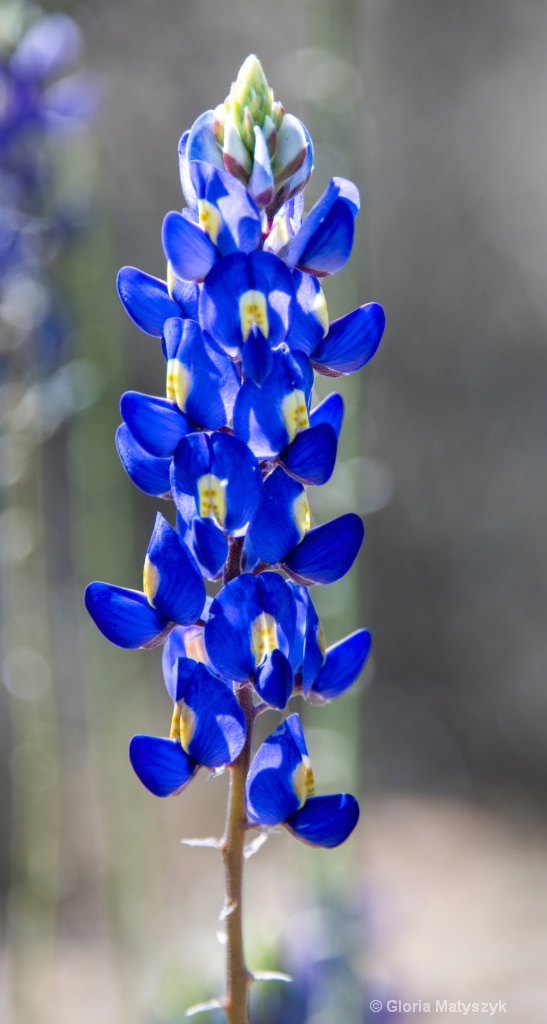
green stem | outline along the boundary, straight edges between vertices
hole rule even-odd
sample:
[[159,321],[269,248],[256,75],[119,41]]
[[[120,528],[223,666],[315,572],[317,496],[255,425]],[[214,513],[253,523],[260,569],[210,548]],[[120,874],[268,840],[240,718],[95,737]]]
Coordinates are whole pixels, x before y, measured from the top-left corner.
[[227,990],[224,1005],[228,1024],[248,1024],[248,990],[253,977],[245,965],[243,937],[243,916],[242,911],[244,846],[247,821],[245,802],[245,785],[251,758],[253,724],[255,716],[252,693],[248,686],[239,689],[238,698],[245,715],[247,728],[246,741],[241,753],[230,769],[230,788],[225,832],[221,844],[225,873],[225,900],[227,943]]

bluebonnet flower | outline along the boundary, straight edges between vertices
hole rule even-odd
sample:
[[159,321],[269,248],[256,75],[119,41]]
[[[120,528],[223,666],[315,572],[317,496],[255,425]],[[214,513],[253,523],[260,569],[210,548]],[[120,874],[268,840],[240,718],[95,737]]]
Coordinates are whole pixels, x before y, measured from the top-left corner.
[[[103,583],[92,583],[86,593],[87,608],[107,639],[125,648],[152,647],[165,642],[162,663],[165,686],[174,706],[171,736],[134,736],[129,751],[134,770],[146,787],[160,797],[181,791],[201,766],[214,770],[230,767],[231,789],[225,836],[219,844],[226,863],[227,905],[239,908],[244,831],[281,825],[306,844],[328,848],[340,845],[355,828],[360,809],[349,794],[315,796],[313,775],[298,714],[290,714],[262,744],[251,763],[253,722],[268,708],[283,712],[293,697],[319,705],[340,697],[357,680],[371,649],[370,633],[362,628],[328,648],[308,587],[336,582],[351,568],[364,538],[363,522],[352,511],[320,526],[312,524],[306,488],[325,484],[333,473],[344,412],[342,396],[333,393],[313,408],[314,371],[336,377],[355,372],[373,358],[386,323],[380,305],[371,302],[331,323],[320,280],[342,269],[350,254],[360,197],[354,184],[335,177],[306,218],[302,193],[312,170],[312,145],[305,127],[275,101],[256,56],[247,59],[225,103],[200,116],[178,145],[181,180],[187,208],[167,214],[162,228],[167,270],[165,282],[126,266],[118,276],[118,291],[129,316],[143,331],[160,338],[166,365],[166,395],[124,394],[116,442],[122,463],[133,482],[146,493],[173,502],[175,527],[159,514],[147,555],[142,593]],[[243,1022],[249,974],[241,963],[225,1003],[230,1024]],[[241,951],[240,910],[227,913],[228,944]],[[217,585],[208,599],[202,577]]]
[[302,841],[314,846],[335,847],[346,839],[357,823],[359,812],[357,801],[350,795],[316,796],[314,777],[298,714],[289,716],[259,748],[251,765],[246,784],[246,803],[249,819],[255,825],[273,826],[282,825]]
[[85,600],[87,609],[98,627],[111,642],[126,648],[152,647],[162,643],[174,625],[191,625],[199,618],[205,605],[205,587],[197,565],[176,531],[158,514],[146,557],[144,569],[144,588],[142,592],[100,582],[91,583],[86,589]]
[[178,657],[170,677],[170,692],[174,705],[171,733],[169,738],[142,735],[134,736],[130,744],[130,759],[136,773],[146,787],[155,795],[168,796],[180,791],[193,777],[200,765],[213,770],[232,762],[240,753],[245,741],[246,731],[245,716],[231,688],[217,678],[202,664],[185,657]]

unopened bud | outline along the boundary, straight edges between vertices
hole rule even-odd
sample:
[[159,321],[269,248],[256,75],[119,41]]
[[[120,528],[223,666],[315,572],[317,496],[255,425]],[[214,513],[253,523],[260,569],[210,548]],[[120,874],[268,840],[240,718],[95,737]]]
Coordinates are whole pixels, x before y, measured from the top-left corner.
[[283,182],[300,168],[305,160],[307,148],[307,141],[302,124],[297,118],[290,114],[285,114],[280,128],[277,135],[277,142],[274,163],[274,172],[276,184]]
[[253,163],[252,158],[242,141],[231,114],[227,114],[224,127],[223,158],[226,169],[235,177],[247,184],[252,168]]
[[234,125],[249,154],[253,154],[254,146],[254,126],[258,125],[262,129],[266,117],[272,116],[273,93],[269,86],[260,62],[255,55],[251,54],[246,59],[241,67],[236,80],[232,85],[229,96],[225,100],[225,111],[232,117]]

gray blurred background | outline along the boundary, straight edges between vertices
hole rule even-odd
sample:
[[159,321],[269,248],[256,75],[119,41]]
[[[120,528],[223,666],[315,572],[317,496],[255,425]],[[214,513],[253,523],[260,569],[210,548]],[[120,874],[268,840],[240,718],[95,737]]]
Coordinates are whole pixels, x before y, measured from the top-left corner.
[[[492,996],[522,947],[538,968],[532,979],[515,969],[513,1020],[545,1021],[547,998],[540,964],[547,945],[547,906],[535,896],[546,889],[545,788],[547,780],[545,579],[547,320],[547,5],[538,0],[171,0],[82,0],[67,6],[87,33],[87,63],[102,74],[107,97],[96,135],[100,220],[94,239],[62,270],[81,314],[81,353],[101,366],[105,383],[100,403],[45,454],[49,479],[70,496],[47,526],[56,578],[52,594],[57,713],[65,724],[57,768],[64,778],[54,900],[70,953],[65,949],[55,1013],[27,1004],[12,1024],[65,1024],[77,1000],[90,1020],[170,1022],[181,1019],[157,990],[172,992],[183,942],[189,974],[209,947],[221,875],[200,877],[204,857],[177,847],[179,836],[201,830],[205,812],[222,813],[208,783],[198,781],[174,814],[172,802],[154,803],[129,774],[125,745],[134,731],[165,731],[169,717],[155,655],[119,653],[94,634],[80,613],[80,589],[91,577],[136,587],[155,509],[154,501],[134,492],[119,466],[113,443],[119,393],[127,388],[162,394],[164,366],[156,342],[139,332],[118,310],[113,275],[125,263],[164,276],[159,226],[166,211],[181,205],[176,152],[178,138],[201,111],[222,101],[245,55],[257,52],[278,98],[307,123],[315,143],[315,172],[309,195],[316,199],[333,174],[349,175],[359,184],[362,200],[353,261],[325,287],[331,319],[370,299],[383,303],[388,318],[385,339],[371,366],[339,386],[347,402],[341,468],[313,505],[318,522],[352,508],[364,515],[368,537],[353,576],[317,596],[329,642],[364,624],[374,631],[374,660],[358,690],[344,705],[308,715],[325,786],[349,785],[365,794],[364,825],[350,852],[311,873],[315,885],[346,876],[358,888],[376,881],[389,907],[412,891],[421,894],[409,910],[384,914],[369,958],[381,974],[396,972],[399,990],[425,999],[424,964],[432,971],[443,928],[460,927],[450,969],[438,965],[438,976],[459,998]],[[459,878],[461,906],[484,908],[484,930],[472,928],[463,913],[423,930],[423,908],[447,898],[447,882]],[[282,854],[289,903],[309,869],[307,850]],[[507,898],[508,877],[528,922],[489,910]],[[11,785],[8,758],[1,763],[3,832],[10,828]],[[261,912],[276,935],[287,912],[271,896]],[[461,951],[491,950],[476,978]],[[25,923],[10,924],[8,898],[7,936],[29,948]],[[275,891],[281,863],[271,856],[264,861]],[[9,751],[16,728],[6,713],[2,744]],[[1,872],[6,892],[12,884],[7,845]],[[498,927],[507,939],[501,951],[490,944]],[[207,966],[213,977],[222,957],[220,949]],[[250,892],[261,891],[253,861]],[[36,936],[36,914],[30,909],[30,934]],[[456,869],[450,857],[464,843]]]

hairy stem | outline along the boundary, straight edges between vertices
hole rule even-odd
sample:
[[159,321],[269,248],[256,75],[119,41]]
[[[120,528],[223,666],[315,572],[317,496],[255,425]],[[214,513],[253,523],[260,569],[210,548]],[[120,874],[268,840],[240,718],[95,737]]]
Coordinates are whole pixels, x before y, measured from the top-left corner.
[[248,1024],[248,989],[253,977],[246,967],[244,954],[242,905],[243,887],[243,853],[247,820],[245,801],[245,785],[251,757],[253,723],[255,716],[251,688],[244,687],[239,689],[238,698],[245,715],[247,727],[246,742],[239,756],[230,768],[230,788],[225,832],[221,844],[225,873],[225,902],[227,941],[227,990],[224,1005],[228,1024]]

